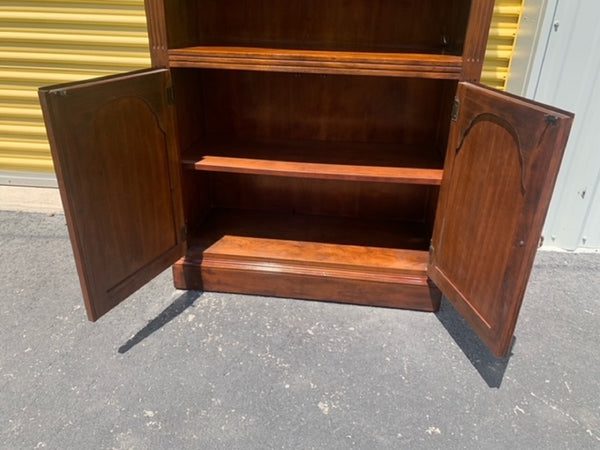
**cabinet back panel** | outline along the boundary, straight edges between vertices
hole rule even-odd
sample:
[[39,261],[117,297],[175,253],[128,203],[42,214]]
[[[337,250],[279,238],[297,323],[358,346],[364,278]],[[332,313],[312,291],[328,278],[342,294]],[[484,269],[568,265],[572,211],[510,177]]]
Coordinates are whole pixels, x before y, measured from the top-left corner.
[[445,138],[438,139],[440,121],[447,122],[449,118],[440,117],[450,103],[455,82],[429,79],[255,72],[247,71],[207,70],[201,72],[202,86],[193,89],[203,89],[204,128],[208,137],[222,137],[250,140],[297,140],[413,144],[445,148]]
[[212,203],[214,207],[319,215],[374,219],[392,219],[421,222],[426,219],[426,206],[432,189],[437,191],[437,187],[433,186],[403,185],[366,182],[351,182],[324,180],[311,180],[265,176],[213,173],[211,177],[211,193]]
[[471,0],[304,0],[300,1],[280,0],[196,0],[165,1],[169,48],[203,45],[267,47],[359,51],[392,51],[461,54]]
[[203,96],[202,73],[201,71],[185,69],[171,69],[173,80],[173,89],[175,98],[178,136],[180,150],[185,150],[205,135],[204,124],[205,110],[203,106],[204,100]]
[[197,229],[199,225],[205,218],[208,214],[212,206],[210,196],[211,191],[210,182],[210,175],[206,173],[201,173],[187,170],[183,170],[181,179],[182,181],[182,191],[186,194],[182,196],[183,198],[183,203],[185,222],[190,231]]

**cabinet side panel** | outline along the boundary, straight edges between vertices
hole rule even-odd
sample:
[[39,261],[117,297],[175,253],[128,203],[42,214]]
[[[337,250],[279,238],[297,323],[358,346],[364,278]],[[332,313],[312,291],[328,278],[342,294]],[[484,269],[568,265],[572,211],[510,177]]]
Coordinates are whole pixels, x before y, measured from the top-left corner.
[[167,29],[165,20],[163,0],[145,0],[145,6],[147,22],[148,33],[152,63],[152,67],[168,67],[168,54]]
[[466,81],[477,82],[480,80],[488,37],[495,1],[493,0],[473,0],[465,39],[465,44],[463,52],[463,71],[461,79]]

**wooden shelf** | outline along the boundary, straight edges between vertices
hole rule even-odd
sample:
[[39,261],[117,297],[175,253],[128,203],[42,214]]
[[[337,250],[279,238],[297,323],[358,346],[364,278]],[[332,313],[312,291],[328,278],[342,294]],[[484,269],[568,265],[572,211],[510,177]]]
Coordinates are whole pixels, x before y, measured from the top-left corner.
[[277,296],[283,284],[287,286],[283,291],[290,297],[339,301],[425,310],[434,310],[439,299],[431,292],[426,273],[429,252],[410,248],[428,248],[422,225],[388,221],[321,217],[304,215],[228,210],[213,210],[197,234],[189,239],[190,245],[186,256],[178,261],[173,267],[176,286],[180,288],[252,293]]
[[322,179],[365,181],[411,184],[440,185],[443,173],[441,158],[432,148],[386,144],[306,142],[261,143],[206,141],[185,152],[182,158],[182,163],[186,168],[194,170]]
[[331,74],[348,74],[414,77],[444,79],[459,79],[462,71],[462,56],[416,53],[402,53],[310,50],[290,49],[280,49],[252,47],[198,46],[169,50],[169,66],[174,67],[187,67],[288,72]]

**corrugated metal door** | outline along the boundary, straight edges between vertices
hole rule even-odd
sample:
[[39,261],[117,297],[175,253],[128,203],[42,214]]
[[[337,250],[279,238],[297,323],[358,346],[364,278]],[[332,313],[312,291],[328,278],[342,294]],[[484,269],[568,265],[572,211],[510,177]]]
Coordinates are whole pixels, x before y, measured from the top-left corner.
[[502,90],[506,90],[506,85],[510,70],[512,57],[514,52],[517,33],[519,29],[521,15],[523,8],[523,0],[496,0],[494,9],[494,13],[492,21],[481,80],[486,85]]
[[9,1],[3,0],[0,4],[0,171],[7,173],[15,172],[34,173],[53,173],[53,168],[37,96],[37,88],[44,85],[62,82],[73,81],[150,66],[143,0],[29,0]]
[[[52,163],[37,97],[37,88],[44,85],[83,79],[146,67],[150,64],[143,0],[30,0],[7,1],[0,2],[0,173],[53,173]],[[505,88],[521,7],[522,0],[497,0],[482,80],[486,84],[501,89]],[[0,176],[0,182],[11,183],[10,176]],[[31,177],[23,184],[36,184],[35,178]]]

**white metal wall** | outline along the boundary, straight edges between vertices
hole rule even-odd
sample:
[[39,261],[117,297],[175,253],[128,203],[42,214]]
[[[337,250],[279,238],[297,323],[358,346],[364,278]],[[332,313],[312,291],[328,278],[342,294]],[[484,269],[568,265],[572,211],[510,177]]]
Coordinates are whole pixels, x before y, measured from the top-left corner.
[[600,0],[547,0],[540,28],[539,39],[531,66],[531,75],[523,93],[528,97],[572,111],[576,114],[575,120],[544,229],[544,246],[573,250],[579,249],[600,250]]

